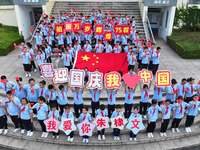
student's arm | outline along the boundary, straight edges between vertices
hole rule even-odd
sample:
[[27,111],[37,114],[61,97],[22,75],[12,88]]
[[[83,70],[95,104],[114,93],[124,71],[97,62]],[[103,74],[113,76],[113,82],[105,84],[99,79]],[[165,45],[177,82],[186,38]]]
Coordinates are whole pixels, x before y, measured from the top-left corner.
[[70,88],[73,93],[74,89],[73,86],[72,88],[71,86]]
[[148,66],[150,63],[150,57],[148,60]]
[[150,115],[148,113],[148,124],[150,124]]
[[35,109],[29,105],[31,104],[28,104],[28,106],[30,110]]
[[155,81],[154,89],[156,89],[156,83]]
[[140,90],[142,91],[143,90],[142,85],[142,80],[138,81],[140,82]]
[[106,91],[108,94],[108,89],[106,87]]
[[30,35],[33,37],[34,37],[31,32],[30,31]]
[[70,61],[73,67],[73,65],[74,65],[72,61],[72,59],[70,59]]
[[133,90],[133,92],[135,92],[138,85],[137,83]]
[[85,86],[84,85],[81,91],[83,94],[84,90]]
[[14,88],[9,84],[7,85],[10,87],[11,91],[14,91]]
[[13,104],[17,106],[19,106],[19,104],[15,103],[12,97],[11,99]]
[[66,89],[68,92],[69,86],[69,84],[68,83]]
[[164,122],[163,119],[163,112],[164,106],[161,112],[162,122],[163,123]]
[[173,110],[173,120],[175,117],[175,110]]
[[150,80],[149,89],[150,90],[152,84],[152,80]]
[[117,93],[119,90],[120,89],[116,89],[115,92]]
[[48,111],[46,111],[46,115],[48,118]]
[[5,114],[7,117],[8,113],[7,108],[5,106],[4,108]]
[[29,58],[29,65],[31,65],[31,58]]
[[88,88],[89,92],[93,92],[91,91],[93,90],[89,89]]
[[166,92],[167,87],[166,85],[163,92]]
[[30,113],[31,117],[31,121],[33,124],[33,113]]
[[125,83],[125,94],[127,91],[127,87],[126,89],[127,85]]
[[49,78],[47,78],[47,88],[49,85]]

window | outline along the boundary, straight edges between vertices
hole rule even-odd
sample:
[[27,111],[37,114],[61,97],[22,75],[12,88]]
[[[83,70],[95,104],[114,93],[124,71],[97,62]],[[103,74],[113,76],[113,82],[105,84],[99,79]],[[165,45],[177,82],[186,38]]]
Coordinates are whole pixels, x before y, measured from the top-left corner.
[[168,21],[169,11],[167,11],[165,24],[165,28],[167,28]]
[[29,12],[30,22],[31,26],[34,24],[32,11]]

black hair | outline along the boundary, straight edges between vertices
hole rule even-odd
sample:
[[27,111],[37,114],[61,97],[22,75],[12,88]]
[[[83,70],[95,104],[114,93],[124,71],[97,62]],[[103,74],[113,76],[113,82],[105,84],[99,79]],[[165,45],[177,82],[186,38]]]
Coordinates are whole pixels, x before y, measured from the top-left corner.
[[30,78],[28,82],[31,83],[29,82],[34,81],[34,82],[36,81],[32,78]]
[[152,105],[155,104],[157,104],[157,100],[156,99],[152,99]]
[[135,43],[133,43],[131,44],[135,46]]
[[172,79],[171,82],[172,84],[176,84],[177,83],[176,79]]
[[152,43],[150,44],[155,46],[155,43]]
[[70,109],[70,107],[71,106],[67,105],[63,108],[66,109]]
[[185,77],[184,79],[183,77],[182,82],[187,81]]
[[178,96],[177,100],[178,99],[182,99],[183,101],[183,97],[182,96]]
[[196,94],[192,96],[192,99],[197,96]]
[[134,109],[135,109],[139,110],[138,106],[134,106],[133,110]]
[[144,84],[143,87],[143,89],[147,87],[148,89],[148,85],[146,84]]
[[49,90],[54,88],[52,84],[51,83],[48,87]]
[[46,81],[44,80],[43,80],[39,82],[40,84],[45,85],[46,85]]
[[22,79],[23,78],[19,77],[18,78],[20,79],[15,81],[19,82],[17,81],[22,81]]
[[105,105],[103,104],[101,104],[99,108],[101,109],[99,110],[104,110],[105,109]]
[[132,19],[136,17],[134,16],[132,16]]
[[118,104],[114,107],[116,108],[120,108],[121,110],[121,105]]
[[165,100],[165,102],[170,102],[171,104],[171,100],[170,99],[166,99],[168,100]]
[[56,107],[58,106],[54,103],[51,105],[50,106],[51,109],[55,107]]
[[4,74],[3,76],[2,74],[1,79],[6,79],[7,78]]
[[148,47],[144,47],[144,49],[148,49]]
[[88,107],[83,107],[83,110],[84,108],[87,112],[88,111]]
[[46,99],[42,96],[40,96],[39,95],[38,100],[40,100],[44,102],[45,100]]
[[187,82],[191,82],[192,80],[196,80],[192,77],[188,78],[187,77]]
[[161,47],[157,47],[157,52],[160,48],[161,50]]
[[88,69],[88,67],[83,68],[86,69]]
[[27,101],[25,102],[28,103],[28,101],[26,97],[24,97],[20,100],[22,101],[23,99]]
[[64,88],[64,86],[63,85],[59,85],[58,89],[59,87],[59,90],[63,90],[61,89]]
[[8,95],[12,95],[12,92],[11,91],[7,91],[6,94]]

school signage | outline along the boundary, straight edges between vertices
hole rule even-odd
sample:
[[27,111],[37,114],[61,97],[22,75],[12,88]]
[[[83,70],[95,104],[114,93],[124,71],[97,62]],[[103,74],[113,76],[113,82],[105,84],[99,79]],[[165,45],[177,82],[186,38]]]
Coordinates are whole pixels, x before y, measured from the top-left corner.
[[177,0],[144,0],[144,5],[147,6],[176,6],[177,4]]

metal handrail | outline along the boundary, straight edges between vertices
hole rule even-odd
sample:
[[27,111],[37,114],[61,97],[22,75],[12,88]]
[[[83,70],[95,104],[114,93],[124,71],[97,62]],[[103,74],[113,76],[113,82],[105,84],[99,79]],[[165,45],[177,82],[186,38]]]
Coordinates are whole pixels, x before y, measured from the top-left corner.
[[151,26],[149,20],[148,15],[146,15],[147,20],[147,24],[148,24],[151,35],[153,43],[156,43],[155,39],[154,38],[154,37]]

